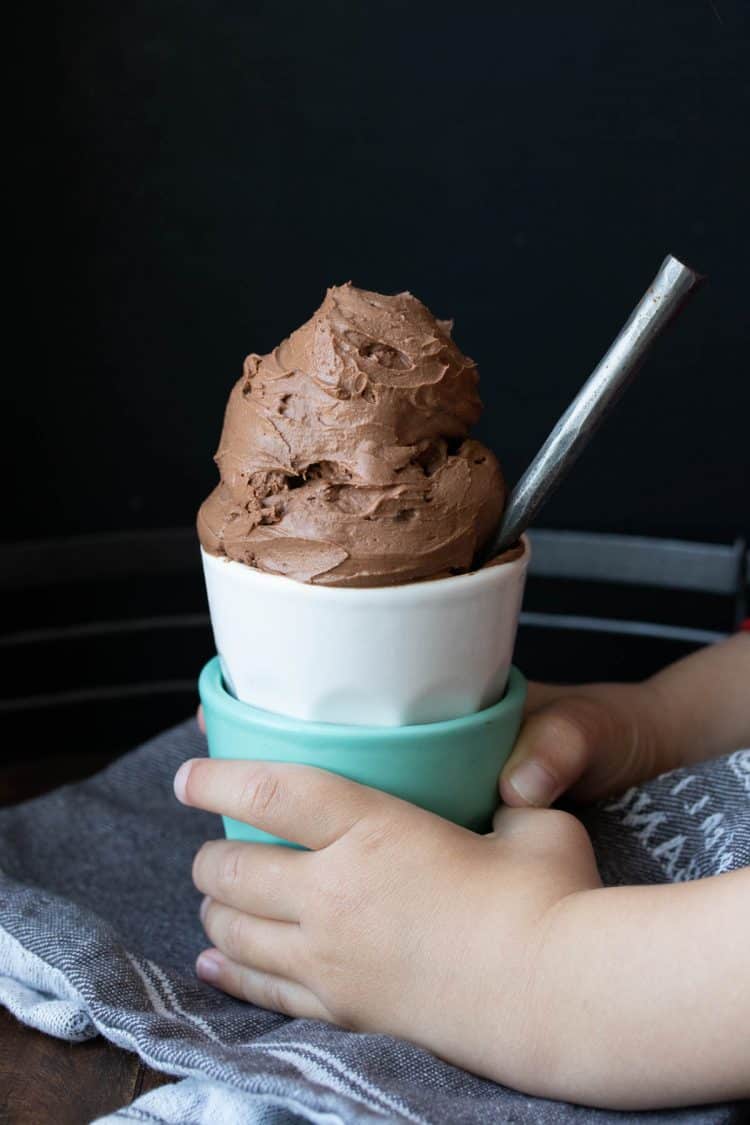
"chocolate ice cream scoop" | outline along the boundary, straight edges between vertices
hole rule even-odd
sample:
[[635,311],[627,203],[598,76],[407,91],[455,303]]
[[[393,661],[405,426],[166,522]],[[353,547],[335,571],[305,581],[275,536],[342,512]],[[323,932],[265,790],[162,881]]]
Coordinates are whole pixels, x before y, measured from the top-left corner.
[[481,413],[476,365],[460,351],[451,338],[451,322],[438,320],[409,292],[386,297],[348,284],[331,288],[315,315],[267,356],[248,355],[241,378],[231,392],[216,460],[222,480],[198,511],[198,532],[205,551],[301,581],[332,586],[377,586],[401,584],[466,571],[499,522],[506,491],[499,464],[490,450],[467,435]]

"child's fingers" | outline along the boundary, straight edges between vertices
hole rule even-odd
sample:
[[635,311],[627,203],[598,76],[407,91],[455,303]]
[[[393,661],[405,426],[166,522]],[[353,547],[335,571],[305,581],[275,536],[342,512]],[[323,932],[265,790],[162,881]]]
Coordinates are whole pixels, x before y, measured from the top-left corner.
[[331,1021],[331,1015],[313,992],[297,982],[244,966],[230,960],[217,949],[207,949],[199,955],[196,966],[197,975],[203,980],[237,998],[293,1018],[312,1019]]
[[231,961],[290,979],[304,962],[305,942],[300,926],[294,923],[271,920],[248,915],[210,899],[206,899],[201,910],[201,919],[208,938]]
[[198,725],[200,729],[205,736],[206,733],[206,726],[203,708],[202,704],[198,706],[196,718]]
[[541,707],[526,719],[513,752],[501,774],[500,792],[507,805],[547,807],[582,777],[598,754],[616,751],[620,740],[613,717],[599,701],[576,696],[567,696]]
[[238,760],[194,759],[183,763],[174,778],[175,795],[182,803],[229,816],[279,837],[312,849],[322,849],[344,835],[366,814],[394,799],[367,787],[320,769],[296,764]]
[[289,922],[299,922],[305,887],[311,876],[307,861],[312,858],[310,854],[279,846],[215,839],[204,844],[197,853],[193,863],[193,881],[197,889],[214,899],[243,912],[270,919]]

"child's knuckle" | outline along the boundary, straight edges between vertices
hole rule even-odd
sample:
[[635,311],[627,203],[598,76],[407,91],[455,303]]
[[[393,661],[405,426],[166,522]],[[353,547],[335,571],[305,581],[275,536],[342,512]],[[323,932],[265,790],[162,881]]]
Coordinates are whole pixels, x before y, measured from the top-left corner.
[[280,778],[267,767],[260,767],[252,770],[245,779],[240,796],[240,806],[242,811],[251,821],[257,817],[263,817],[270,813],[282,802],[282,786]]
[[588,736],[588,726],[586,722],[579,703],[571,701],[558,704],[557,710],[541,718],[544,723],[543,728],[546,742],[555,747],[576,747],[586,743]]
[[263,983],[262,1005],[285,1016],[293,1016],[291,1000],[288,987],[284,981],[268,976]]
[[231,890],[241,881],[243,867],[244,849],[237,845],[231,845],[225,851],[218,866],[218,881],[220,889]]
[[567,770],[580,768],[596,746],[601,734],[603,720],[602,709],[597,701],[578,697],[572,697],[555,703],[532,718],[535,753],[548,767],[555,777],[560,768]]
[[244,917],[240,912],[234,912],[227,921],[225,935],[227,952],[235,959],[240,959],[245,949],[247,942],[247,936]]

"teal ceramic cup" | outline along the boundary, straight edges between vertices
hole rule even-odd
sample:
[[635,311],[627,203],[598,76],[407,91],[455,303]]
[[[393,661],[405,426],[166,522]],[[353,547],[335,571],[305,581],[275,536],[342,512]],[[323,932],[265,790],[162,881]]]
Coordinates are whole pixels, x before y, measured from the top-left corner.
[[[505,694],[499,702],[476,713],[450,720],[397,727],[342,725],[301,720],[258,709],[235,698],[225,688],[218,657],[212,658],[202,670],[198,687],[204,711],[210,757],[216,758],[298,763],[322,768],[399,797],[475,831],[488,832],[498,801],[498,776],[513,747],[520,726],[526,693],[526,680],[515,667],[511,669]],[[224,817],[227,838],[247,841],[284,843],[252,826]]]

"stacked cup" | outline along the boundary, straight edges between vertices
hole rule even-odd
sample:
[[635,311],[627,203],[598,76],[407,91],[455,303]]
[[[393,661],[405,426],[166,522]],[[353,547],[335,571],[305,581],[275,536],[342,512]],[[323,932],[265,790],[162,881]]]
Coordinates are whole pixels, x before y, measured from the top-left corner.
[[[466,574],[395,586],[340,588],[302,583],[201,551],[217,654],[200,676],[199,689],[205,716],[210,754],[215,757],[295,762],[320,767],[403,798],[476,831],[487,831],[497,802],[497,777],[511,750],[520,725],[526,688],[524,679],[511,662],[529,555],[529,542],[524,538],[521,556]],[[258,841],[272,838],[246,824],[224,818],[229,838]]]

